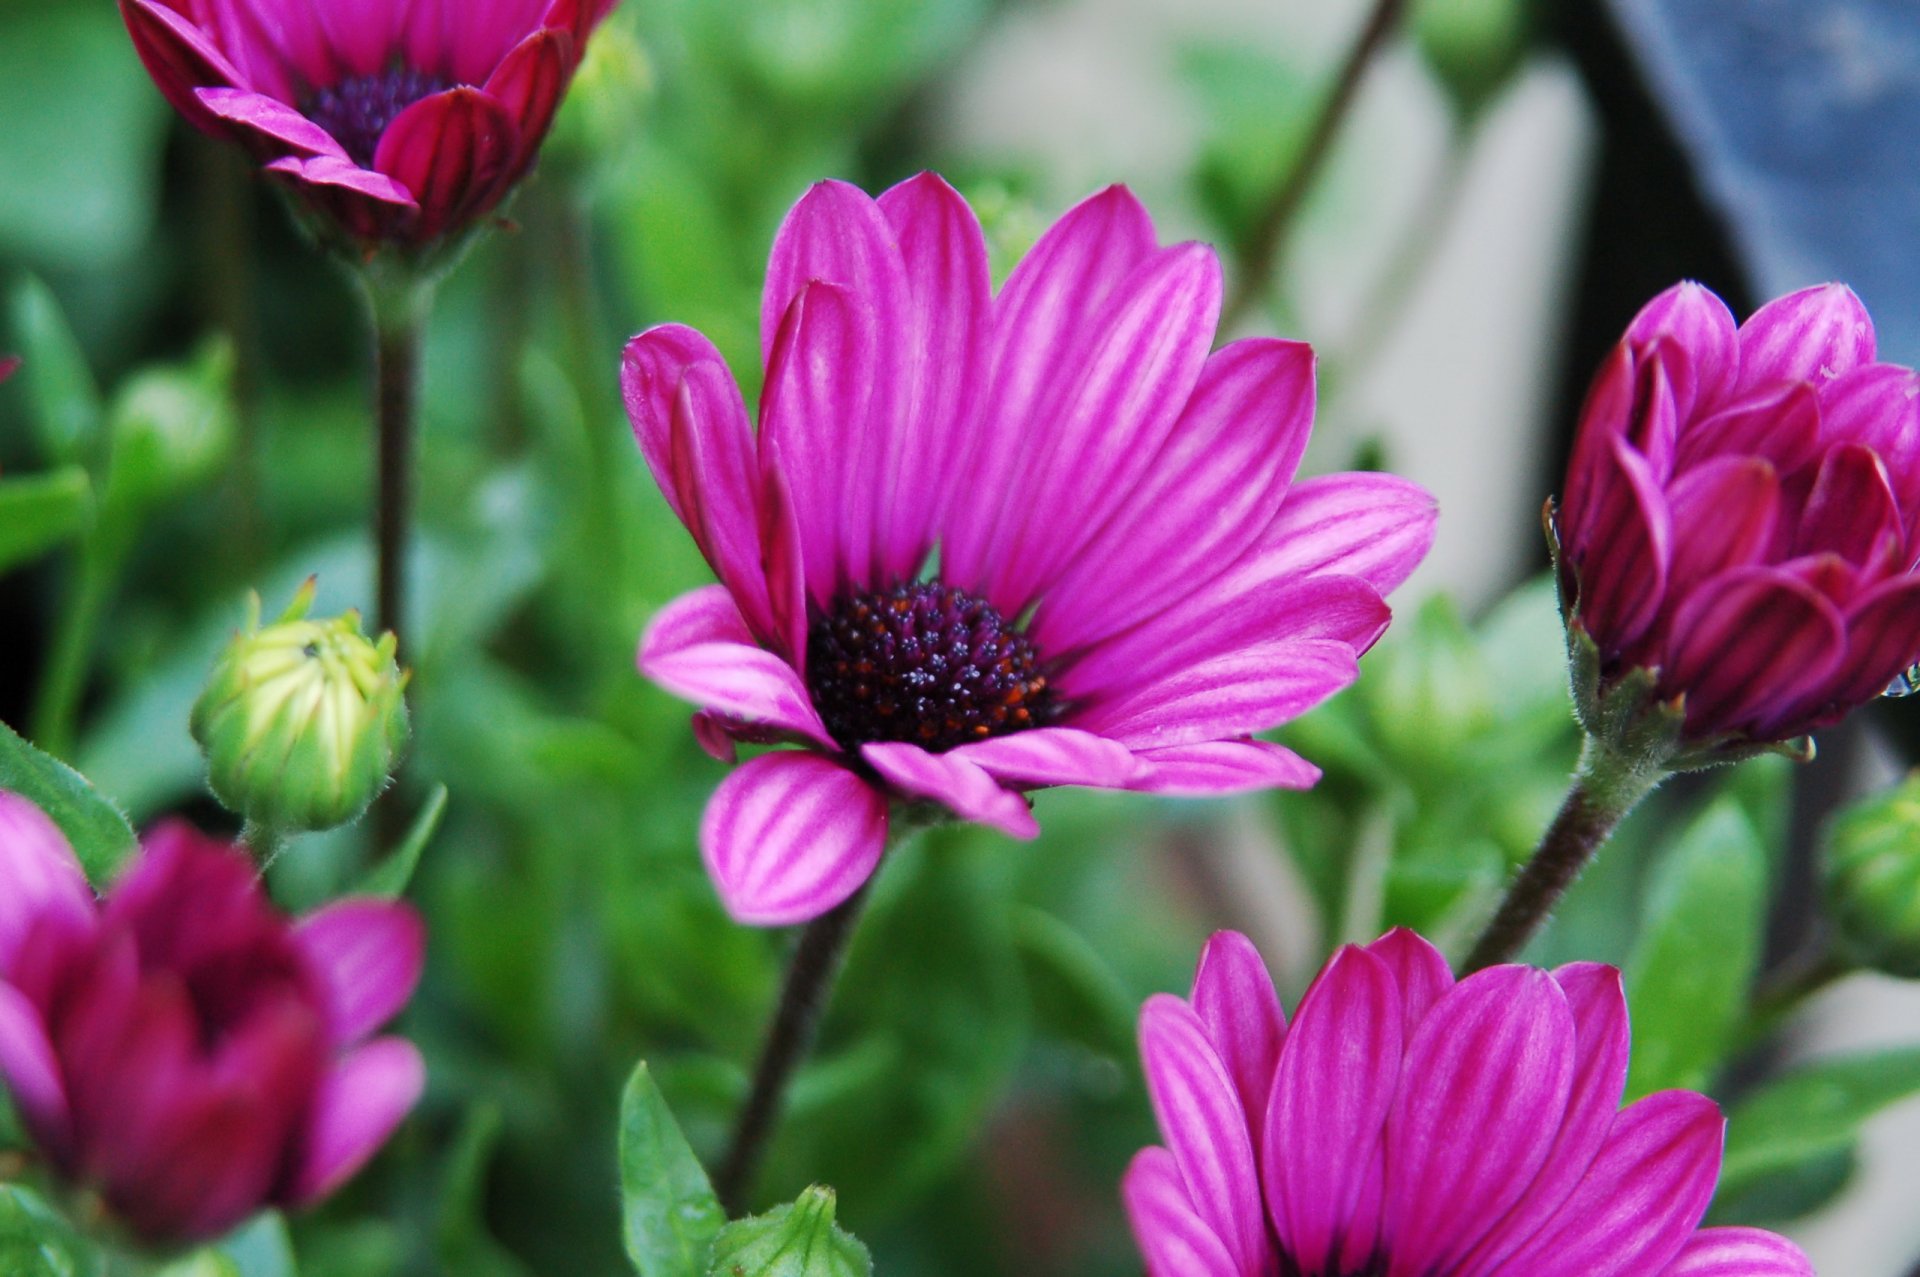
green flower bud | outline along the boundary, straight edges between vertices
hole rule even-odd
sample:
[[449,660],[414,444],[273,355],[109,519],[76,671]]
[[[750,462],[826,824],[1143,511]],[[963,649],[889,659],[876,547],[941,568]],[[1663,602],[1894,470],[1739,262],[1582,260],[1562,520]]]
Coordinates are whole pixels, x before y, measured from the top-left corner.
[[1897,786],[1846,809],[1829,827],[1823,866],[1828,904],[1847,954],[1868,967],[1903,978],[1920,979],[1920,771]]
[[236,357],[229,342],[213,340],[188,364],[149,369],[133,376],[116,395],[110,417],[113,447],[109,491],[143,506],[172,499],[218,475],[231,453],[236,431],[231,392]]
[[1528,0],[1420,0],[1414,13],[1413,32],[1423,58],[1462,116],[1473,119],[1503,90],[1525,61],[1529,40],[1530,17]]
[[362,634],[357,611],[332,619],[308,619],[316,584],[310,579],[278,622],[260,627],[258,596],[253,599],[248,626],[228,646],[192,713],[191,728],[209,761],[209,783],[219,801],[254,825],[279,833],[325,830],[357,819],[386,786],[409,731],[403,692],[410,676],[397,668],[395,636],[387,633],[376,645]]
[[654,94],[656,79],[653,63],[635,27],[635,20],[624,11],[616,11],[596,32],[563,103],[543,150],[544,160],[572,170],[590,171],[594,166],[619,162],[634,150],[644,131],[638,126]]
[[871,1277],[873,1263],[865,1246],[835,1226],[836,1198],[832,1189],[817,1186],[807,1189],[793,1205],[779,1207],[766,1214],[727,1225],[715,1240],[709,1277]]

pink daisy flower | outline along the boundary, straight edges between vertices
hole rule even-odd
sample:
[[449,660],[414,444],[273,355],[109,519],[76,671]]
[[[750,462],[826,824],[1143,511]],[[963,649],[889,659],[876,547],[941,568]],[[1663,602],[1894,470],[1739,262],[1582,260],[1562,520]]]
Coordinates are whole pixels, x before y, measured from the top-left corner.
[[814,186],[777,234],[762,304],[765,381],[756,433],[733,377],[712,343],[685,326],[656,327],[628,345],[623,378],[628,410],[651,471],[721,581],[666,606],[644,636],[639,664],[658,685],[703,707],[694,729],[712,754],[731,760],[736,742],[798,744],[744,763],[714,794],[702,826],[703,856],[727,908],[742,922],[779,925],[817,917],[858,890],[882,857],[893,802],[924,803],[1027,839],[1038,832],[1024,790],[1074,784],[1195,795],[1314,783],[1318,770],[1282,747],[1253,739],[1343,689],[1390,618],[1384,600],[1429,548],[1435,505],[1418,486],[1384,474],[1350,474],[1294,483],[1314,412],[1313,352],[1302,343],[1257,338],[1212,350],[1220,301],[1220,265],[1204,245],[1161,246],[1146,212],[1126,189],[1106,189],[1064,215],[993,295],[984,240],[972,209],[936,175],[920,175],[875,200],[843,182]]
[[192,125],[245,145],[300,201],[366,250],[388,245],[415,249],[460,231],[496,207],[532,164],[594,29],[619,0],[118,0],[138,54],[164,96]]
[[1245,936],[1222,931],[1202,953],[1190,1001],[1158,994],[1143,1009],[1140,1032],[1149,1088],[1166,1146],[1143,1149],[1127,1174],[1123,1196],[1151,1277],[1812,1277],[1813,1267],[1790,1241],[1756,1229],[1698,1229],[1717,1184],[1725,1123],[1713,1102],[1691,1091],[1660,1092],[1621,1109],[1629,1057],[1628,1014],[1618,970],[1593,963],[1560,968],[1492,967],[1457,983],[1437,949],[1401,929],[1364,948],[1349,945],[1332,956],[1287,1023],[1264,963]]

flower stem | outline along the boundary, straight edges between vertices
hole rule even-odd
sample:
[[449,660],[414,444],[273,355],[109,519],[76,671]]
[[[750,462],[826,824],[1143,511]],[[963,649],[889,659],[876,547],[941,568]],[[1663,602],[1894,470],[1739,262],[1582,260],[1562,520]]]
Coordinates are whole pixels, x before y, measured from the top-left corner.
[[1509,889],[1497,913],[1467,959],[1464,969],[1468,973],[1515,958],[1548,918],[1557,903],[1622,820],[1667,774],[1659,759],[1628,757],[1590,735],[1567,796],[1533,855]]
[[403,627],[408,601],[406,564],[413,514],[421,353],[425,323],[430,304],[430,288],[408,281],[395,284],[371,277],[367,281],[375,339],[376,407],[376,491],[374,530],[377,553],[376,632],[390,630],[404,638]]
[[1238,249],[1239,267],[1236,288],[1223,308],[1219,326],[1223,331],[1246,316],[1265,291],[1283,253],[1289,231],[1320,174],[1371,65],[1408,9],[1409,0],[1375,0],[1373,8],[1341,67],[1296,160],[1274,190]]
[[812,1048],[835,981],[869,893],[865,885],[850,898],[806,926],[794,951],[747,1099],[738,1116],[728,1150],[714,1179],[716,1194],[730,1216],[743,1214],[758,1170],[780,1115],[788,1086]]

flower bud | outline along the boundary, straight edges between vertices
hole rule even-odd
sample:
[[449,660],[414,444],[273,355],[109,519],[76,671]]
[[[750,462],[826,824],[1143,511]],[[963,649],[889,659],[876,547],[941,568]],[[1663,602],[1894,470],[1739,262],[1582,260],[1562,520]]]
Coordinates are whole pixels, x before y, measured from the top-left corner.
[[1920,773],[1915,773],[1896,787],[1853,806],[1841,814],[1830,827],[1824,851],[1823,873],[1829,907],[1848,955],[1871,968],[1903,978],[1920,979]]
[[710,1277],[871,1277],[872,1263],[866,1247],[835,1225],[836,1195],[830,1188],[817,1186],[805,1190],[794,1204],[774,1209],[767,1214],[729,1224],[718,1236],[713,1249]]
[[1474,118],[1506,87],[1526,58],[1529,30],[1529,0],[1422,0],[1414,12],[1413,33],[1422,58],[1463,117]]
[[385,787],[409,733],[403,692],[409,677],[396,665],[396,638],[388,633],[376,644],[362,635],[357,611],[332,619],[308,619],[316,584],[310,579],[278,622],[261,628],[256,596],[248,626],[230,643],[194,709],[190,725],[209,762],[209,784],[222,803],[254,824],[280,833],[329,829],[356,820]]
[[237,431],[231,395],[236,355],[227,341],[210,342],[190,364],[146,370],[130,379],[115,399],[110,420],[114,447],[110,482],[116,494],[144,505],[173,498],[215,476],[226,463]]

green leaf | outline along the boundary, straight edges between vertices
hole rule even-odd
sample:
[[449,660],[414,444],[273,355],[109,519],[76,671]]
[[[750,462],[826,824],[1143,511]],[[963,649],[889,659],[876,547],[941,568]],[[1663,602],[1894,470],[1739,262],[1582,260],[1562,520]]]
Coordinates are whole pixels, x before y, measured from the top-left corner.
[[89,785],[78,773],[28,743],[5,724],[0,722],[0,788],[16,793],[37,804],[65,834],[91,881],[99,887],[137,847],[137,838],[123,814]]
[[24,366],[20,376],[30,404],[32,421],[44,456],[55,463],[72,463],[90,456],[102,422],[101,395],[79,343],[52,291],[37,278],[27,277],[14,288],[10,301],[9,323]]
[[363,879],[356,893],[388,899],[398,899],[405,894],[426,847],[438,829],[446,810],[449,792],[445,785],[439,785],[429,797],[400,846],[385,860]]
[[91,486],[86,472],[78,467],[67,467],[45,474],[0,480],[0,574],[33,560],[80,532],[86,525],[91,509]]
[[236,1277],[296,1277],[298,1272],[291,1240],[284,1219],[277,1213],[269,1212],[259,1216],[220,1243],[218,1250],[232,1264]]
[[1633,1027],[1633,1052],[1628,1088],[1629,1099],[1667,1088],[1705,1089],[1730,1045],[1757,966],[1764,918],[1767,858],[1752,824],[1732,797],[1722,797],[1696,819],[1656,873],[1644,912],[1645,922],[1625,970]]
[[872,1262],[866,1247],[835,1224],[836,1198],[832,1190],[817,1186],[806,1189],[795,1203],[725,1226],[714,1245],[710,1277],[872,1277]]
[[0,1273],[10,1277],[91,1277],[102,1269],[97,1259],[61,1217],[32,1192],[19,1187],[0,1185]]
[[643,1062],[634,1070],[623,1097],[620,1120],[619,1154],[622,1183],[624,1234],[627,1252],[641,1277],[703,1277],[724,1216],[707,1177]]
[[1762,1177],[1796,1168],[1849,1149],[1867,1120],[1894,1103],[1920,1092],[1920,1048],[1907,1048],[1821,1061],[1774,1082],[1739,1105],[1731,1112],[1721,1178],[1722,1192],[1739,1191]]
[[1035,1022],[1053,1036],[1072,1041],[1094,1051],[1119,1058],[1131,1058],[1138,1005],[1102,950],[1066,923],[1042,910],[1030,907],[1019,910],[1014,919],[1014,933],[1035,1012]]
[[487,1231],[485,1200],[487,1174],[502,1130],[502,1114],[497,1104],[478,1104],[471,1108],[448,1158],[439,1198],[439,1215],[435,1230],[435,1249],[444,1271],[470,1277],[527,1277],[527,1270]]

